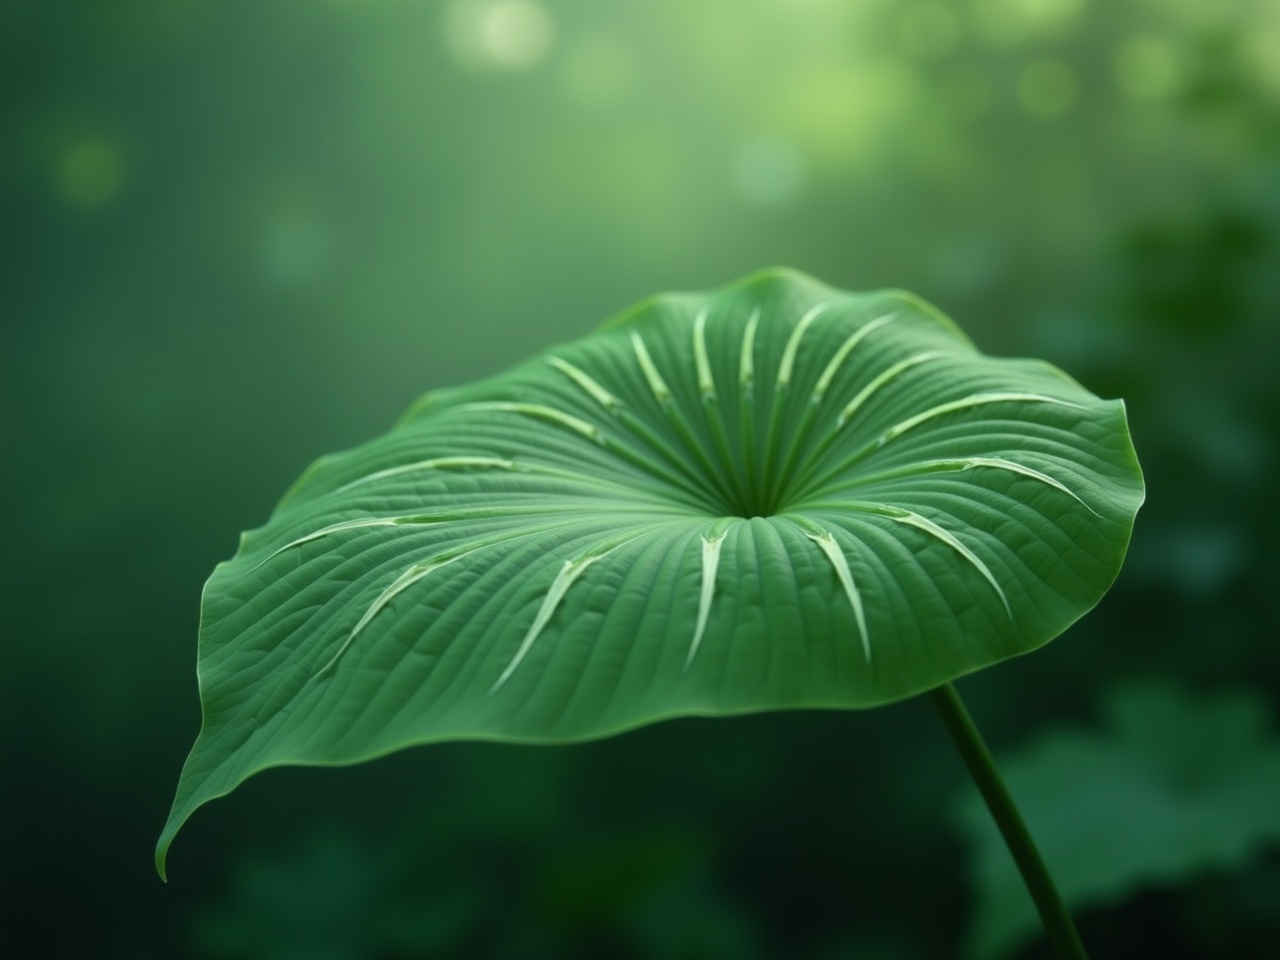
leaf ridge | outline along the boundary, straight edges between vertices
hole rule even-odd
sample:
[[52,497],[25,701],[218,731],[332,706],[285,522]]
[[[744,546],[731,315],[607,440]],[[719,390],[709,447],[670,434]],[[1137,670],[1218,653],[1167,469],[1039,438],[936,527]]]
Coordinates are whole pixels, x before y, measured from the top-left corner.
[[688,671],[700,646],[708,621],[715,588],[715,582],[722,545],[729,532],[727,528],[709,538],[705,533],[700,537],[701,545],[701,560],[702,564],[699,601],[694,633],[685,661],[684,670]]
[[762,505],[766,512],[772,512],[777,502],[779,490],[774,489],[778,483],[785,484],[785,468],[795,450],[798,437],[793,436],[788,447],[789,452],[782,469],[773,469],[773,465],[778,462],[777,445],[796,357],[802,339],[814,321],[829,305],[825,302],[820,302],[805,312],[794,326],[786,343],[780,363],[769,413],[768,425],[763,448],[763,460],[761,472],[764,497]]
[[976,569],[992,587],[999,597],[1010,620],[1013,621],[1013,614],[1007,596],[987,565],[968,547],[954,535],[933,521],[920,514],[905,509],[880,506],[875,512],[896,522],[914,527],[927,533],[944,543],[960,554]]
[[331,671],[350,647],[358,635],[396,596],[434,572],[480,550],[483,546],[476,546],[469,550],[445,552],[420,563],[415,564],[398,577],[380,593],[357,622],[335,654],[313,676],[313,680]]
[[776,384],[776,388],[780,391],[786,390],[790,385],[795,361],[801,341],[812,324],[830,305],[826,302],[822,302],[809,309],[796,324],[785,346],[781,360]]
[[581,388],[586,392],[609,413],[615,413],[622,405],[622,401],[579,367],[556,356],[547,357],[547,362],[553,367],[566,375]]
[[585,572],[588,568],[639,536],[635,535],[604,549],[597,548],[575,559],[566,560],[547,592],[537,613],[514,656],[490,689],[489,694],[495,693],[506,683],[523,661],[538,637],[548,624],[556,609],[570,588]]
[[870,664],[872,655],[863,602],[845,555],[831,532],[810,521],[800,526],[807,538],[815,543],[831,564],[844,591],[857,625],[859,637],[866,661]]
[[967,457],[929,460],[896,469],[854,478],[845,483],[829,488],[829,492],[866,486],[890,480],[939,473],[961,473],[980,468],[996,469],[1033,479],[1066,494],[1099,518],[1106,519],[1079,495],[1053,476],[1021,463],[1004,458],[982,457]]
[[1082,405],[1055,397],[1027,392],[988,392],[971,395],[961,399],[940,404],[905,420],[888,429],[877,442],[881,445],[891,441],[923,423],[942,415],[993,403],[1047,403],[1081,410],[1085,409]]
[[645,379],[658,404],[665,411],[671,403],[671,391],[657,369],[643,340],[637,332],[631,331],[630,338],[634,352]]
[[598,427],[582,419],[544,404],[504,401],[477,401],[463,405],[457,409],[515,413],[561,425],[597,443],[603,443],[605,434]]
[[847,338],[831,359],[818,380],[811,397],[811,402],[816,405],[821,402],[838,372],[857,345],[871,333],[897,319],[899,314],[895,311],[875,318],[867,322]]
[[704,402],[716,400],[716,389],[710,366],[706,342],[706,324],[709,311],[709,307],[703,307],[695,317],[693,342],[695,362],[700,397]]
[[877,391],[909,369],[945,355],[940,351],[927,351],[910,356],[886,368],[869,383],[840,411],[835,424],[835,430],[841,429],[853,416]]
[[488,468],[503,471],[512,471],[517,469],[515,462],[509,459],[483,456],[454,456],[429,459],[380,470],[349,482],[335,489],[333,493],[343,493],[362,485],[410,472],[439,470],[444,471]]
[[758,497],[759,476],[754,454],[755,397],[754,348],[761,311],[757,305],[751,313],[745,328],[739,354],[739,399],[740,443],[743,454],[744,476],[742,486],[745,497],[753,501]]
[[1082,410],[1087,409],[1080,404],[1047,395],[1025,392],[983,392],[937,405],[897,423],[831,465],[815,480],[812,475],[820,467],[821,459],[819,453],[812,456],[793,486],[804,492],[825,487],[833,478],[844,473],[859,462],[920,425],[944,415],[998,403],[1042,403]]

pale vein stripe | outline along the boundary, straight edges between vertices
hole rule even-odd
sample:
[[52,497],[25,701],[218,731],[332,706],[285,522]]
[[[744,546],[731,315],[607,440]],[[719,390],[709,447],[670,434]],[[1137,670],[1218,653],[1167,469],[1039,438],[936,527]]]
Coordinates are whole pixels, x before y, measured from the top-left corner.
[[568,428],[598,443],[604,443],[603,433],[595,426],[577,417],[546,405],[503,401],[482,401],[462,405],[458,409],[467,410],[490,411],[515,413],[555,423]]
[[912,367],[944,355],[939,351],[929,351],[911,356],[892,365],[876,377],[853,398],[840,412],[835,426],[836,430],[842,428],[873,394],[899,375]]
[[748,391],[754,386],[754,343],[760,315],[760,310],[758,306],[751,314],[746,327],[740,353],[740,365],[739,386],[744,390]]
[[803,315],[794,328],[785,347],[779,370],[776,387],[780,390],[785,389],[789,386],[797,353],[801,340],[814,320],[827,308],[828,304],[824,302],[813,307]]
[[671,397],[671,392],[659,373],[642,339],[637,332],[632,331],[630,337],[639,364],[651,390],[660,406],[665,407],[669,404]]
[[1033,393],[993,392],[972,395],[968,397],[938,405],[903,421],[887,430],[880,438],[881,443],[891,441],[924,422],[949,413],[994,403],[1012,402],[1043,403],[1063,406],[1082,410],[1086,408],[1079,404],[1048,396]]
[[829,362],[813,391],[812,402],[816,404],[821,401],[838,371],[856,346],[870,333],[896,319],[899,314],[895,312],[872,319],[849,336]]
[[914,512],[893,508],[882,514],[896,522],[911,526],[921,530],[938,539],[959,553],[978,570],[998,594],[1011,620],[1013,619],[1011,608],[1003,590],[990,570],[983,561],[951,533],[927,518]]
[[702,576],[697,617],[694,635],[686,659],[684,670],[688,671],[699,648],[709,617],[711,605],[714,594],[716,574],[722,545],[728,533],[727,530],[716,536],[710,538],[705,535],[701,536],[702,556]]
[[345,653],[362,630],[398,595],[409,587],[419,582],[432,573],[467,556],[478,551],[482,547],[477,547],[470,550],[439,555],[412,566],[382,591],[355,625],[342,645],[330,660],[313,675],[313,679],[331,670]]
[[459,456],[424,460],[381,470],[350,482],[336,489],[334,493],[340,493],[361,485],[407,473],[438,470],[493,469],[511,471],[516,469],[516,465],[513,461],[499,458],[472,456]]
[[539,610],[511,661],[488,692],[492,694],[502,687],[519,666],[540,634],[549,622],[557,607],[572,585],[593,564],[603,559],[635,538],[633,537],[598,553],[591,553],[579,558],[565,561],[544,598]]
[[1036,480],[1052,487],[1068,495],[1097,516],[1102,516],[1078,495],[1061,482],[1051,476],[1020,463],[1000,458],[987,458],[973,457],[956,460],[929,461],[919,465],[923,467],[934,466],[954,466],[963,472],[975,468],[994,468],[1018,474]]
[[405,515],[407,516],[384,518],[364,518],[340,522],[327,526],[290,542],[278,548],[256,565],[254,569],[261,566],[280,554],[291,549],[335,533],[357,529],[397,525],[417,515]]
[[610,392],[584,371],[578,367],[560,358],[552,356],[548,358],[548,363],[565,374],[602,406],[611,413],[623,405],[621,400]]
[[700,396],[705,401],[710,401],[716,398],[715,386],[710,367],[706,342],[705,330],[709,308],[705,307],[696,315],[694,326],[694,352]]
[[567,469],[538,463],[522,462],[486,457],[454,457],[419,461],[380,471],[336,489],[333,493],[340,493],[357,486],[387,477],[421,471],[477,468],[489,468],[522,474],[531,474],[570,480],[589,484],[595,487],[606,486],[619,488],[634,498],[636,491],[634,486]]
[[[526,505],[467,508],[449,512],[431,514],[423,513],[403,514],[389,517],[363,518],[341,522],[324,527],[281,546],[254,566],[254,570],[287,550],[339,532],[356,529],[392,526],[428,527],[467,521],[513,518],[518,521],[544,516],[559,516],[577,513],[594,514],[600,512],[599,500],[579,502],[545,504],[535,508]],[[628,515],[666,514],[668,509],[660,505],[626,504]]]
[[805,531],[806,536],[817,544],[833,566],[849,602],[858,627],[860,639],[867,662],[871,662],[871,651],[863,604],[844,553],[830,532],[825,531],[820,534]]

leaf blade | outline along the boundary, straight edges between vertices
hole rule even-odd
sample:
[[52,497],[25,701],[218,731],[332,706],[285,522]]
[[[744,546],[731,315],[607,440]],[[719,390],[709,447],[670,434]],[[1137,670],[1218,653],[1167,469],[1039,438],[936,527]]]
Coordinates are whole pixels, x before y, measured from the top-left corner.
[[801,707],[865,708],[901,699],[1049,641],[1099,600],[1119,570],[1144,488],[1120,403],[1100,400],[1048,365],[986,358],[938,312],[901,292],[846,294],[793,272],[769,272],[709,294],[656,298],[596,332],[482,382],[430,395],[383,438],[317,462],[290,491],[266,526],[246,534],[236,557],[215,569],[202,598],[199,662],[203,721],[157,850],[159,868],[176,831],[195,809],[261,770],[287,763],[354,763],[411,745],[453,738],[564,742],[604,736],[665,718]]

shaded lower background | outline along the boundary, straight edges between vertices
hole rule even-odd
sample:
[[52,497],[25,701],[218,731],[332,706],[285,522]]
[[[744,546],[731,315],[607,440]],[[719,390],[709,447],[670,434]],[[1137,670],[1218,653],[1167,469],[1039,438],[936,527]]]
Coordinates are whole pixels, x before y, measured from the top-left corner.
[[358,768],[270,771],[199,813],[173,848],[169,886],[154,878],[150,851],[199,720],[194,664],[200,585],[312,458],[378,434],[422,391],[492,373],[658,290],[712,288],[763,265],[787,263],[850,290],[902,285],[941,305],[991,354],[1045,356],[1103,396],[1125,396],[1150,490],[1125,572],[1099,608],[1046,650],[961,682],[1099,957],[1258,956],[1280,936],[1280,644],[1276,644],[1280,305],[1280,2],[1021,0],[601,4],[550,0],[249,0],[48,4],[8,0],[0,10],[0,411],[5,539],[0,558],[0,953],[4,957],[385,958],[885,958],[1046,956],[941,728],[923,701],[862,713],[811,713],[669,723],[599,743],[555,749],[462,744],[417,749]]

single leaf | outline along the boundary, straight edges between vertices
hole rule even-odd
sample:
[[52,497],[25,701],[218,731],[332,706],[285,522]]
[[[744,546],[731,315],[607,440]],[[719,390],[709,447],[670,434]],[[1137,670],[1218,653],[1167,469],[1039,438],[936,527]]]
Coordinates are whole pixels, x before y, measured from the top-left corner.
[[[1199,699],[1163,681],[1117,688],[1104,699],[1105,733],[1066,728],[1050,731],[1001,763],[1006,783],[1019,802],[1066,902],[1073,910],[1119,903],[1142,887],[1181,883],[1203,870],[1241,867],[1263,844],[1280,842],[1280,741],[1271,728],[1269,706],[1256,695],[1242,690]],[[992,959],[1010,955],[1037,934],[1041,923],[1004,844],[976,793],[966,790],[959,821],[972,849],[971,880],[977,902],[966,937],[965,956]]]
[[204,592],[198,654],[203,724],[157,850],[159,867],[175,832],[197,807],[265,768],[285,764],[354,763],[414,744],[457,738],[557,742],[599,737],[665,718],[803,707],[868,707],[898,700],[1045,643],[1095,604],[1117,575],[1143,489],[1120,401],[1101,401],[1046,363],[986,358],[940,313],[902,291],[846,294],[790,271],[769,271],[710,294],[653,298],[583,338],[477,384],[429,394],[390,433],[352,451],[320,459],[294,486],[265,526],[245,535],[235,558],[217,567]]

